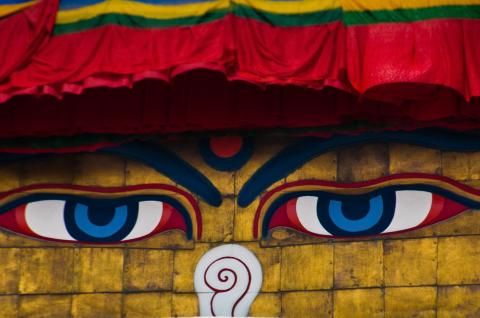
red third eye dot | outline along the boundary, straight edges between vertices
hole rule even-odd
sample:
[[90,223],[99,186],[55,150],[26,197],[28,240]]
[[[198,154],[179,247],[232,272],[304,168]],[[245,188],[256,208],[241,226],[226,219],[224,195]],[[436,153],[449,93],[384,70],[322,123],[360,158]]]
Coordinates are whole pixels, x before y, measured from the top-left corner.
[[239,136],[224,136],[220,137],[211,137],[209,141],[210,147],[212,152],[217,156],[223,158],[229,158],[234,156],[239,153],[242,148],[243,144],[243,138]]

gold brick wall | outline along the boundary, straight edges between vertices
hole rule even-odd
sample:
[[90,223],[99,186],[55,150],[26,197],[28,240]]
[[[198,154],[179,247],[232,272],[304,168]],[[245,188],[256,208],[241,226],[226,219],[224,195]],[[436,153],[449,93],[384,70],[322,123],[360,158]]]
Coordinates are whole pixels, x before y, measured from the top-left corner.
[[[238,172],[219,172],[208,167],[198,154],[195,142],[176,143],[168,146],[207,176],[220,190],[224,198],[222,207],[212,207],[199,199],[205,233],[200,241],[188,241],[178,232],[165,233],[140,242],[110,246],[96,247],[38,241],[0,230],[0,317],[158,317],[198,315],[198,305],[193,283],[193,274],[199,258],[211,248],[225,242],[235,242],[243,245],[256,254],[262,266],[264,277],[262,288],[250,310],[251,316],[314,317],[480,317],[480,215],[475,211],[469,211],[449,220],[417,231],[373,239],[346,239],[338,240],[313,238],[287,230],[275,230],[269,240],[255,240],[252,235],[253,219],[259,200],[243,209],[235,204],[239,189],[258,167],[289,143],[286,139],[257,139],[254,157]],[[370,144],[352,147],[325,154],[313,160],[271,188],[283,182],[304,179],[316,179],[346,182],[372,179],[399,172],[422,172],[443,175],[473,186],[480,185],[480,153],[450,153],[400,144]],[[4,191],[25,185],[41,183],[69,183],[86,185],[113,186],[153,183],[175,183],[150,168],[135,162],[104,155],[88,154],[48,159],[24,161],[0,167],[0,190]]]

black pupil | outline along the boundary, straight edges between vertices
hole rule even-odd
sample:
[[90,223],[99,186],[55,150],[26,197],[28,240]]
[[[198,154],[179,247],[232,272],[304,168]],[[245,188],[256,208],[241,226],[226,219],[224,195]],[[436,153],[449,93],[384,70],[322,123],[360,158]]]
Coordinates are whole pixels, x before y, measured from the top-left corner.
[[370,207],[370,203],[368,199],[349,198],[348,200],[343,200],[342,203],[342,211],[346,218],[347,218],[351,220],[356,220],[361,219],[366,216],[366,215],[369,211]]
[[115,208],[113,207],[107,207],[89,206],[88,209],[88,217],[90,221],[94,224],[99,226],[103,226],[109,224],[113,218],[115,214]]

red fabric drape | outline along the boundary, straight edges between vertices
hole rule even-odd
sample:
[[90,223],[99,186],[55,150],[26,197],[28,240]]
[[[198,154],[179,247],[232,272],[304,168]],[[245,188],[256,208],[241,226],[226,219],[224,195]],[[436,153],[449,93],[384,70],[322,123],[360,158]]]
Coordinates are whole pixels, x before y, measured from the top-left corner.
[[27,8],[13,15],[0,20],[0,83],[13,73],[19,70],[24,66],[30,64],[34,55],[38,49],[49,37],[53,28],[58,4],[58,0],[42,0],[37,4]]
[[317,127],[353,124],[359,122],[386,129],[410,129],[435,126],[460,130],[480,128],[480,40],[480,19],[436,19],[407,23],[374,23],[367,25],[348,26],[338,21],[314,26],[280,27],[252,19],[231,15],[215,21],[186,27],[144,29],[112,25],[60,35],[51,35],[58,0],[41,0],[37,5],[0,20],[0,137],[71,135],[94,133],[130,134],[139,133],[174,133],[195,131]]
[[[27,136],[79,135],[88,133],[119,134],[164,134],[221,130],[240,130],[284,128],[320,127],[363,123],[361,128],[330,128],[326,131],[359,131],[371,129],[413,129],[423,127],[441,127],[459,130],[480,129],[480,99],[476,98],[468,103],[454,91],[436,86],[396,86],[396,90],[405,91],[417,90],[421,99],[405,101],[397,104],[369,100],[332,88],[314,90],[291,86],[268,86],[262,89],[256,85],[239,81],[227,82],[222,73],[197,70],[177,76],[170,85],[163,81],[151,80],[140,81],[131,88],[99,88],[87,90],[81,95],[66,94],[61,101],[49,95],[43,97],[19,96],[0,107],[0,138]],[[384,89],[394,90],[393,86]]]
[[[364,25],[346,26],[340,21],[318,25],[295,27],[278,27],[257,20],[228,15],[220,20],[188,27],[156,28],[146,29],[109,25],[84,31],[48,37],[45,42],[40,35],[24,52],[12,54],[16,57],[5,56],[11,66],[2,68],[4,73],[10,69],[10,73],[0,86],[0,102],[4,102],[17,94],[53,95],[59,98],[65,93],[80,94],[85,88],[131,86],[134,82],[147,78],[154,78],[169,82],[177,75],[187,71],[201,68],[219,71],[229,80],[241,80],[261,85],[294,85],[316,89],[335,87],[351,93],[385,101],[408,99],[409,91],[404,95],[384,88],[386,84],[405,83],[418,83],[444,86],[457,91],[468,101],[471,97],[480,96],[480,43],[476,38],[480,31],[480,19],[435,19],[406,23],[381,23]],[[22,12],[2,21],[12,29],[16,29],[15,21],[26,14]],[[50,26],[47,15],[35,27]],[[47,13],[54,5],[44,5],[50,1],[42,0]],[[18,43],[14,38],[8,42]],[[2,46],[8,41],[0,41]]]

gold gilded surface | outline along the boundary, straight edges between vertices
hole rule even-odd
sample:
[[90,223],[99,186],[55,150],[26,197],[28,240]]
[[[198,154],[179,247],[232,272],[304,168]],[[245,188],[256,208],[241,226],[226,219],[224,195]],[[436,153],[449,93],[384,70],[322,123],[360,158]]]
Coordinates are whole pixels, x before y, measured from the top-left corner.
[[317,179],[331,181],[335,181],[337,177],[337,155],[335,152],[331,152],[319,156],[298,169],[287,176],[286,180],[287,182],[301,180],[306,180]]
[[137,294],[125,294],[123,301],[123,317],[128,318],[144,318],[167,317],[172,317],[172,295],[169,293],[139,293]]
[[473,286],[460,286],[438,287],[438,296],[437,318],[473,318],[480,317],[480,286],[477,285]]
[[[225,202],[219,207],[212,207],[197,196],[203,217],[203,236],[201,241],[188,241],[183,233],[176,231],[165,233],[137,242],[96,247],[40,241],[0,230],[0,258],[2,265],[0,276],[0,317],[144,317],[195,316],[199,314],[197,296],[194,291],[193,276],[196,264],[202,255],[215,246],[227,243],[241,244],[254,253],[262,264],[263,280],[261,291],[253,303],[249,315],[254,316],[281,317],[380,317],[391,318],[414,317],[480,317],[480,222],[478,210],[470,210],[443,222],[410,232],[380,237],[336,239],[315,238],[287,229],[277,229],[267,239],[257,240],[252,236],[253,222],[259,199],[244,208],[236,204],[240,188],[260,166],[292,141],[288,139],[259,138],[251,161],[234,173],[218,172],[207,166],[195,152],[196,142],[177,144],[173,151],[204,173],[221,192]],[[368,180],[393,173],[414,172],[440,174],[480,189],[480,152],[470,154],[439,151],[420,147],[396,144],[373,144],[357,146],[321,155],[269,188],[297,180],[315,179],[345,182]],[[0,191],[11,190],[23,185],[42,183],[70,183],[103,187],[153,183],[176,184],[171,179],[140,163],[105,155],[68,155],[68,160],[48,159],[0,166]]]
[[75,250],[75,266],[74,285],[76,291],[85,292],[117,292],[122,291],[123,283],[123,271],[124,253],[122,249],[108,248],[80,248]]
[[299,292],[290,292],[282,293],[282,317],[291,318],[301,317],[308,318],[323,318],[332,317],[332,309],[333,301],[332,292],[328,291],[301,291]]
[[258,204],[254,203],[244,208],[237,205],[235,206],[234,225],[234,241],[240,242],[241,241],[253,241],[254,239],[253,233],[254,219]]
[[252,305],[250,310],[249,315],[256,317],[281,317],[281,295],[274,293],[259,293]]
[[20,250],[16,248],[10,248],[6,249],[0,249],[1,270],[0,271],[0,294],[15,294],[18,290],[19,270]]
[[18,299],[18,296],[1,296],[0,294],[0,317],[17,317],[18,315],[18,307],[17,303]]
[[123,271],[124,283],[124,290],[129,291],[169,290],[172,290],[173,280],[173,251],[163,250],[152,250],[130,249],[126,251],[125,267]]
[[262,292],[276,292],[280,290],[281,257],[281,253],[280,248],[262,248],[256,243],[246,243],[242,245],[247,248],[256,255],[262,266],[263,282],[261,289]]
[[129,248],[159,249],[158,248],[174,250],[175,249],[194,249],[194,242],[187,239],[185,233],[181,231],[177,230],[172,230],[163,233],[160,235],[153,236],[145,240],[141,240],[124,244],[123,246]]
[[436,310],[435,310],[437,298],[437,292],[436,287],[397,287],[393,288],[385,288],[385,318],[409,318],[413,317],[424,318],[436,318]]
[[173,281],[174,291],[179,292],[194,292],[193,278],[195,267],[197,263],[203,255],[205,253],[212,247],[208,244],[196,244],[195,249],[191,251],[175,251],[174,258],[174,272]]
[[430,239],[394,240],[384,242],[385,282],[385,286],[407,286],[430,285],[436,284],[437,254],[437,238]]
[[100,185],[104,187],[112,187],[125,185],[125,176],[126,160],[113,156],[97,154],[86,154],[78,156],[77,160],[73,183],[75,184],[89,186],[96,186]]
[[19,187],[20,185],[21,176],[20,171],[20,164],[13,163],[15,164],[1,165],[0,168],[0,191],[8,191]]
[[368,144],[364,145],[355,145],[351,147],[342,149],[338,151],[338,181],[343,182],[365,181],[382,177],[388,174],[388,146],[385,144]]
[[469,179],[474,180],[480,180],[480,152],[474,152],[472,153],[468,153],[469,173]]
[[466,153],[450,152],[443,152],[442,155],[442,171],[444,176],[460,181],[467,180],[469,177],[469,161],[470,156]]
[[74,172],[76,164],[75,156],[70,155],[66,155],[62,156],[57,156],[45,161],[41,161],[33,159],[29,159],[21,162],[21,171],[22,179],[21,177],[22,186],[47,183],[71,184],[74,178]]
[[23,294],[42,293],[67,293],[73,291],[74,271],[74,250],[70,248],[25,248],[21,249],[20,260],[20,270],[19,293]]
[[433,174],[441,174],[441,152],[437,150],[425,148],[417,146],[401,144],[391,144],[389,147],[389,152],[390,174],[399,173],[408,173],[417,172]]
[[296,290],[311,290],[332,288],[333,284],[333,246],[329,245],[301,245],[303,246],[283,247],[281,257],[282,261],[281,270],[281,291]]
[[198,307],[198,299],[196,294],[190,293],[183,294],[172,294],[172,316],[177,317],[190,317],[198,315],[199,312]]
[[27,296],[21,296],[19,299],[18,309],[20,317],[31,318],[61,318],[70,316],[72,297],[69,295],[29,295]]
[[474,284],[480,284],[480,270],[479,266],[480,262],[480,236],[466,236],[464,237],[453,237],[439,238],[438,253],[439,262],[438,263],[438,281],[439,285],[451,285]]
[[336,288],[374,287],[383,285],[383,248],[381,240],[372,242],[337,243],[334,247],[334,284]]
[[384,305],[383,292],[381,289],[371,288],[368,289],[338,290],[334,292],[334,317],[339,318],[347,318],[351,317],[362,318],[384,318]]
[[170,179],[154,169],[143,164],[137,161],[127,160],[125,168],[125,184],[128,185],[156,184],[165,184],[174,185],[175,183]]
[[107,293],[109,294],[101,293],[96,293],[94,294],[85,294],[73,295],[72,300],[71,318],[94,318],[103,317],[120,318],[121,314],[122,294]]
[[202,211],[203,229],[202,237],[199,241],[204,242],[227,242],[233,240],[233,228],[235,204],[232,198],[224,198],[221,207],[213,207],[203,202],[200,202],[200,210]]

